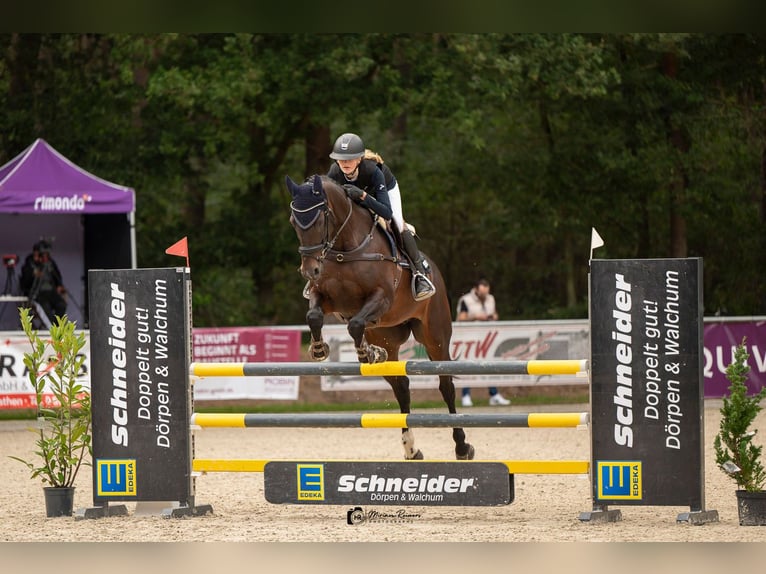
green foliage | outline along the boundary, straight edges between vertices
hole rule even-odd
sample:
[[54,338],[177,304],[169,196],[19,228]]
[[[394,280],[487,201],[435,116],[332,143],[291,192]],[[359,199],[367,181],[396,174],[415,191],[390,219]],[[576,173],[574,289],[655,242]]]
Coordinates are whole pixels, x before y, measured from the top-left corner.
[[[285,173],[296,179],[329,167],[329,149],[339,132],[356,131],[385,158],[400,182],[405,217],[418,228],[422,247],[440,266],[453,301],[482,273],[491,279],[502,319],[585,317],[590,229],[595,226],[607,244],[596,255],[607,258],[703,257],[705,262],[705,313],[766,315],[766,211],[762,202],[766,140],[766,36],[744,34],[576,33],[170,34],[9,34],[0,34],[0,163],[9,160],[40,136],[75,162],[102,177],[137,189],[136,238],[140,268],[176,264],[163,251],[179,237],[188,236],[195,277],[198,327],[302,321],[305,312],[296,260],[296,241],[289,223]],[[680,236],[686,252],[674,254]]]
[[718,467],[732,478],[741,489],[748,491],[760,491],[766,483],[766,472],[761,461],[762,445],[757,445],[752,442],[756,432],[750,428],[757,415],[763,409],[760,403],[766,395],[766,386],[756,394],[749,397],[746,382],[750,368],[747,362],[749,357],[744,340],[736,347],[732,363],[726,368],[726,376],[730,383],[728,396],[723,398],[721,413],[720,429],[714,440],[714,450]]
[[[92,455],[91,432],[91,408],[90,395],[76,379],[86,358],[82,350],[85,344],[85,333],[75,334],[75,324],[65,317],[58,317],[50,329],[50,340],[45,342],[33,328],[29,308],[19,308],[22,327],[32,349],[24,355],[24,363],[36,395],[38,429],[29,429],[37,434],[35,459],[31,461],[14,456],[10,457],[25,464],[31,472],[31,478],[41,477],[43,483],[53,487],[69,487],[73,485],[81,465],[91,465],[85,454]],[[46,387],[55,397],[52,405],[45,398]]]

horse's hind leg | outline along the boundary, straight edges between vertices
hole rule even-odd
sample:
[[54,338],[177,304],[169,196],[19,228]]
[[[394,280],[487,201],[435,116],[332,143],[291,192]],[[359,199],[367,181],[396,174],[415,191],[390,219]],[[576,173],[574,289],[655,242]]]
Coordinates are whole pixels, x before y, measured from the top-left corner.
[[[412,321],[412,331],[415,338],[424,345],[431,360],[450,361],[449,350],[449,336],[446,337],[446,341],[436,341],[433,336],[434,324],[430,330],[425,329],[423,323],[419,321]],[[455,445],[456,460],[472,460],[475,455],[475,449],[470,443],[466,442],[466,436],[464,430],[458,427],[453,429],[452,435]],[[439,390],[447,406],[449,413],[453,414],[457,413],[455,402],[456,394],[452,375],[439,375]],[[447,328],[446,333],[451,334],[451,328]]]
[[[400,407],[400,412],[406,414],[410,413],[410,405],[411,397],[409,389],[409,378],[405,376],[387,376],[385,378],[392,388],[396,399]],[[421,451],[415,445],[414,433],[408,428],[403,428],[401,438],[404,451],[404,456],[406,460],[422,460],[424,457]]]
[[[411,413],[411,397],[409,389],[409,378],[405,376],[396,376],[394,377],[385,377],[391,386],[400,408],[401,413]],[[453,428],[452,434],[455,445],[456,460],[472,460],[476,454],[473,446],[466,442],[466,436],[462,427]],[[419,460],[424,458],[422,452],[415,445],[414,435],[409,428],[403,428],[402,433],[402,442],[406,460]],[[450,414],[456,414],[455,401],[455,391],[451,376],[440,376],[440,383],[439,390],[447,403]],[[452,399],[448,398],[451,393]]]
[[[391,361],[398,360],[399,347],[409,338],[410,332],[409,324],[405,323],[394,327],[367,331],[367,337],[373,345],[382,347]],[[408,376],[384,376],[385,380],[390,384],[402,414],[410,414],[411,406],[410,382]],[[405,460],[420,460],[424,458],[422,453],[415,445],[414,433],[408,428],[403,428],[401,438]]]
[[[475,450],[473,446],[466,442],[466,436],[463,428],[453,428],[453,439],[455,443],[456,460],[472,460],[475,455]],[[455,388],[452,375],[443,375],[439,377],[440,381],[439,389],[450,413],[456,414],[455,397]]]

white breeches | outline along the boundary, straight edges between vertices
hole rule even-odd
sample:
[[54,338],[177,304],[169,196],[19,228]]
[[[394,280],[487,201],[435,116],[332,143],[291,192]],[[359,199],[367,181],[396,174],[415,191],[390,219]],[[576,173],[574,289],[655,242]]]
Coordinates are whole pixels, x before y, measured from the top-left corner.
[[404,230],[404,222],[401,198],[398,182],[393,188],[388,190],[388,194],[393,214],[392,218],[399,230]]

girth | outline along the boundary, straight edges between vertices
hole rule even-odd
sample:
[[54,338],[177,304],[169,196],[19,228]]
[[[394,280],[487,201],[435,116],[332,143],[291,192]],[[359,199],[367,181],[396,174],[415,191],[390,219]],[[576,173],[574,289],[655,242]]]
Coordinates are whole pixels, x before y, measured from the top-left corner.
[[384,261],[399,262],[400,259],[392,255],[386,255],[382,253],[362,253],[372,239],[377,221],[377,216],[371,230],[362,242],[355,248],[349,251],[341,251],[333,249],[329,249],[326,253],[325,259],[331,259],[339,263],[345,262],[362,261]]

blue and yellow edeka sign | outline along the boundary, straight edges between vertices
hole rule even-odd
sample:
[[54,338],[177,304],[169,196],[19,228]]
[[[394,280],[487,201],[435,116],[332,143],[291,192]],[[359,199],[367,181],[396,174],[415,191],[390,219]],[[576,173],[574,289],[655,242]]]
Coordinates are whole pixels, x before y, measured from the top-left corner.
[[97,489],[97,495],[106,497],[111,496],[137,496],[136,459],[98,459],[96,463]]
[[642,500],[642,463],[638,461],[597,461],[597,496],[599,500]]
[[324,500],[325,496],[324,483],[324,469],[322,464],[297,464],[297,496],[298,500],[314,500],[319,501]]

